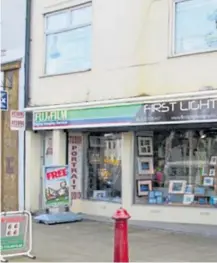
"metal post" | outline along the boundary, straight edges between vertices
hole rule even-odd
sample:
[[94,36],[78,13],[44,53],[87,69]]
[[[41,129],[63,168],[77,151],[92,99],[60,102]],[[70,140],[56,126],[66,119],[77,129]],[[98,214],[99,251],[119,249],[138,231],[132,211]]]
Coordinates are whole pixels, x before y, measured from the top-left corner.
[[130,217],[130,216],[126,210],[122,208],[119,208],[115,213],[112,218],[115,220],[114,237],[114,258],[113,262],[129,262],[128,242],[128,220]]

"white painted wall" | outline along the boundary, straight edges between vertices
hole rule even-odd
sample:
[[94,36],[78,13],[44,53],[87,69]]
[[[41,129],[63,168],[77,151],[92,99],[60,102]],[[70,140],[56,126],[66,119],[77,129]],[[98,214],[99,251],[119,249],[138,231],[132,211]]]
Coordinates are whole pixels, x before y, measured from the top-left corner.
[[39,209],[40,205],[41,195],[40,197],[41,191],[40,193],[41,187],[40,176],[42,171],[41,166],[42,165],[41,158],[42,137],[40,133],[34,133],[30,131],[26,131],[26,145],[25,149],[26,153],[25,164],[26,177],[25,184],[26,185],[25,189],[26,205],[26,209],[30,211],[35,211]]
[[45,41],[43,31],[43,13],[50,12],[73,6],[86,1],[82,0],[66,0],[68,1],[54,0],[40,1],[34,0],[33,8],[32,27],[31,80],[31,105],[35,106],[40,105],[61,104],[73,102],[120,98],[135,96],[145,93],[152,95],[199,90],[202,86],[212,86],[217,87],[217,80],[214,68],[217,68],[217,52],[209,53],[173,58],[168,59],[170,40],[169,42],[170,28],[168,21],[171,16],[170,4],[172,0],[160,0],[156,1],[150,0],[93,0],[93,35],[92,68],[91,72],[52,76],[44,76],[43,72],[44,62],[44,51]]

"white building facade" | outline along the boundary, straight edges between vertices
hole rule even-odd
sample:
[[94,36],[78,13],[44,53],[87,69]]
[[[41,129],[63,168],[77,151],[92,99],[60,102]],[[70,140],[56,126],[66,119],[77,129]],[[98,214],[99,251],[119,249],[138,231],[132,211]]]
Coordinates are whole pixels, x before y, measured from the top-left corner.
[[32,130],[26,132],[26,192],[27,208],[32,211],[44,209],[43,194],[43,165],[70,165],[72,211],[111,217],[114,211],[122,205],[131,215],[134,220],[141,220],[186,223],[217,224],[217,90],[217,78],[214,70],[217,66],[217,0],[207,0],[173,1],[112,0],[96,1],[75,0],[69,1],[52,0],[44,1],[32,1],[31,30],[30,100],[26,111],[33,113]]

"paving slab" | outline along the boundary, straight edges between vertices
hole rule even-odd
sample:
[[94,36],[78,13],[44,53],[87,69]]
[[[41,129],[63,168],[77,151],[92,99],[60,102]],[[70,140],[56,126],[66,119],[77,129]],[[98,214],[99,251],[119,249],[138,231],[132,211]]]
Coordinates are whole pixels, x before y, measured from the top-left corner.
[[[112,262],[113,256],[113,225],[110,223],[93,221],[89,220],[75,223],[54,225],[33,224],[33,252],[37,257],[36,261],[51,262]],[[129,236],[130,262],[142,262],[146,261],[157,262],[161,261],[166,262],[187,262],[217,262],[217,239],[210,236],[200,236],[192,234],[180,233],[173,232],[156,229],[146,229],[133,226],[129,226]],[[9,261],[31,262],[35,262],[27,258],[21,257]]]

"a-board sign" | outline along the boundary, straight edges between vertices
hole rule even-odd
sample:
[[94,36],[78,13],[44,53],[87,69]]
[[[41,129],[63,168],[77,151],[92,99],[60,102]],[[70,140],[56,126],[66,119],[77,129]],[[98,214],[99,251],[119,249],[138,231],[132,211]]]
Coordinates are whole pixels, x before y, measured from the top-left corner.
[[0,217],[1,221],[0,244],[0,256],[1,262],[5,262],[8,257],[26,256],[32,259],[37,258],[31,254],[32,248],[32,217],[29,211],[10,211],[8,212],[2,212]]
[[22,250],[27,245],[25,244],[27,235],[28,219],[27,215],[23,214],[15,214],[13,215],[2,215],[1,218],[1,242],[0,247],[2,252],[10,250]]
[[67,165],[52,165],[50,166],[45,166],[44,169],[44,197],[45,207],[49,209],[57,208],[61,206],[70,206],[70,194],[69,190],[70,188],[70,179],[68,167]]

